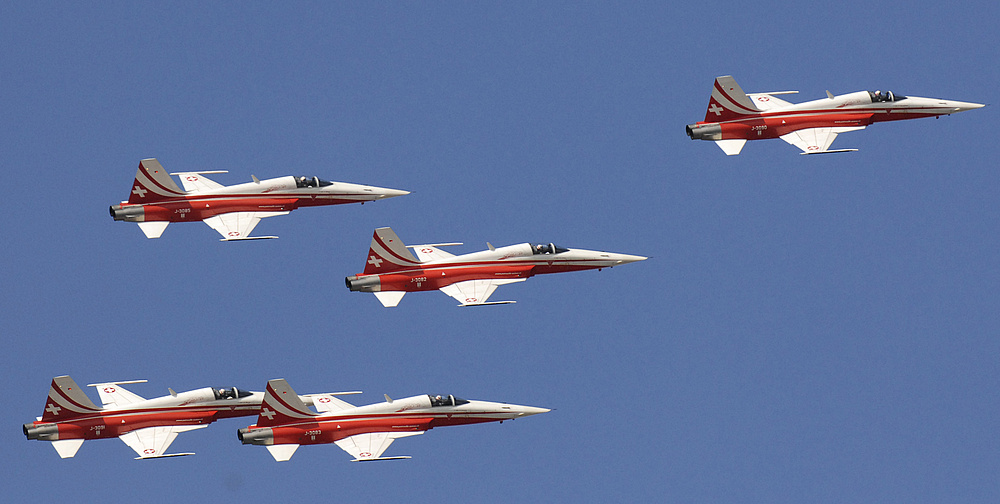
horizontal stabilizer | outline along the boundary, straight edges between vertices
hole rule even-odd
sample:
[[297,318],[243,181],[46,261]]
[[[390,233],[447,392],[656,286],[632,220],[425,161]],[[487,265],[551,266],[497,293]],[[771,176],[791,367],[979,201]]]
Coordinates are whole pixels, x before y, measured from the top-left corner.
[[506,304],[513,304],[517,301],[493,301],[491,302],[467,303],[456,305],[460,307],[475,306],[499,305]]
[[139,222],[138,225],[146,237],[150,239],[159,238],[162,234],[168,225],[170,221],[147,221],[145,222]]
[[739,155],[747,140],[743,139],[729,139],[727,140],[718,140],[714,142],[725,152],[728,156]]
[[69,439],[67,440],[60,440],[54,441],[51,443],[61,458],[73,458],[85,440],[82,439]]
[[364,458],[356,458],[351,460],[351,462],[379,461],[392,460],[411,459],[411,456],[393,456],[391,457]]
[[381,291],[379,292],[373,292],[376,297],[384,307],[396,307],[406,293],[405,291]]
[[288,461],[294,454],[297,449],[300,445],[296,444],[278,444],[276,445],[268,445],[266,447],[274,459],[279,462],[284,461]]

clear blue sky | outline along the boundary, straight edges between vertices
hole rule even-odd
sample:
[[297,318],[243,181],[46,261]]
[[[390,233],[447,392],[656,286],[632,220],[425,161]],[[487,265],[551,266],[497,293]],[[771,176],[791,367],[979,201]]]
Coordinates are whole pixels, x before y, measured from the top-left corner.
[[[703,119],[713,78],[731,73],[747,92],[801,90],[793,102],[865,89],[996,104],[998,73],[997,3],[868,2],[759,4],[716,2],[375,3],[363,7],[318,3],[119,3],[92,10],[73,2],[18,2],[0,6],[0,132],[4,252],[0,275],[0,363],[8,396],[0,418],[0,487],[9,501],[107,499],[147,502],[328,500],[646,502],[994,502],[1000,493],[998,231],[1000,216],[996,106],[948,117],[878,125],[839,137],[833,147],[861,149],[857,153],[806,157],[780,140],[749,143],[738,158],[684,136],[684,125]],[[235,432],[254,420],[226,420],[179,437],[171,450],[198,452],[194,457],[142,462],[120,441],[86,442],[75,459],[61,460],[47,443],[25,441],[19,426],[41,414],[50,379],[68,373],[80,383],[148,378],[131,390],[148,397],[210,385],[262,390],[269,378],[285,377],[300,393],[363,389],[355,404],[429,392],[555,408],[551,413],[520,421],[438,430],[393,444],[386,455],[413,455],[413,460],[355,465],[335,446],[302,447],[290,463],[275,464],[264,448],[240,445]],[[279,234],[279,240],[225,244],[204,224],[171,225],[159,240],[147,240],[135,225],[112,221],[106,208],[126,198],[138,160],[156,156],[169,171],[230,170],[214,178],[224,184],[292,174],[411,190],[412,195],[372,204],[301,210],[261,222],[256,234]],[[372,295],[348,292],[342,278],[361,271],[373,228],[389,224],[406,243],[463,241],[456,253],[527,241],[652,256],[648,261],[611,270],[539,277],[500,289],[494,299],[516,299],[517,305],[461,310],[443,293],[408,294],[397,309],[383,309]]]

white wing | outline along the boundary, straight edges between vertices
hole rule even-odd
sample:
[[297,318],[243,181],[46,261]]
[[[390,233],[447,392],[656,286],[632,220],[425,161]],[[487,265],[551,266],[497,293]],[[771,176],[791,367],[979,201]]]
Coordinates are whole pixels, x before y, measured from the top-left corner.
[[207,427],[209,425],[196,425],[192,426],[150,427],[133,431],[118,437],[139,455],[138,459],[191,455],[194,453],[187,453],[165,454],[166,450],[179,433]]
[[843,152],[854,151],[857,149],[850,149],[828,150],[829,147],[836,138],[839,133],[860,130],[865,128],[863,125],[858,127],[833,127],[811,128],[799,130],[780,136],[781,139],[801,149],[804,154],[808,154],[832,152]]
[[276,236],[266,236],[250,237],[249,235],[262,218],[288,214],[288,211],[280,212],[234,212],[217,215],[204,220],[205,223],[220,233],[223,237],[223,241],[276,238]]
[[188,192],[198,192],[216,189],[224,187],[224,186],[203,176],[203,175],[198,172],[179,172],[170,174],[179,176],[181,182],[184,190]]
[[412,249],[420,262],[425,262],[433,260],[449,258],[456,256],[432,245],[420,245],[418,246],[413,246],[407,247]]
[[766,93],[751,93],[747,95],[758,109],[762,111],[789,106],[792,105],[791,103],[776,97],[773,95]]
[[314,407],[321,413],[355,408],[356,406],[352,405],[329,394],[311,394],[310,397],[312,398]]
[[472,280],[454,283],[439,290],[459,301],[461,306],[491,304],[496,304],[513,303],[513,301],[507,301],[491,303],[487,303],[487,300],[498,286],[511,283],[525,281],[526,277],[516,279],[490,280]]
[[[88,385],[96,388],[104,407],[124,406],[146,400],[144,398],[121,387],[118,383],[111,382],[107,383],[90,384]],[[144,382],[145,380],[138,380],[134,382]]]
[[348,437],[335,442],[336,445],[354,457],[354,461],[405,459],[411,458],[409,456],[383,457],[379,456],[387,449],[394,439],[416,435],[423,434],[424,430],[418,432],[383,432],[363,434]]

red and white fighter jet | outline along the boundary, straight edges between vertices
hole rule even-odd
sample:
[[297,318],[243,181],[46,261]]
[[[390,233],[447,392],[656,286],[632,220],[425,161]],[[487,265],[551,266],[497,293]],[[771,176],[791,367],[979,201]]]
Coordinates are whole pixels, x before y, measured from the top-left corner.
[[[235,388],[222,389],[204,388],[178,393],[168,388],[170,395],[147,400],[121,387],[124,384],[147,382],[143,380],[98,383],[87,386],[96,387],[104,407],[97,407],[68,375],[53,378],[43,414],[35,422],[23,425],[24,435],[30,440],[50,441],[61,458],[73,458],[85,440],[118,437],[139,455],[136,459],[144,459],[190,455],[194,453],[165,453],[179,433],[202,428],[219,419],[255,415],[259,413],[264,394]],[[312,405],[314,395],[306,395],[298,399]],[[337,392],[321,395],[325,397],[336,395],[356,394],[361,392]]]
[[385,395],[386,402],[357,407],[329,395],[314,395],[314,405],[319,413],[309,410],[284,379],[269,380],[257,424],[238,430],[238,436],[243,444],[264,445],[278,462],[289,460],[300,445],[333,443],[354,457],[353,461],[408,459],[409,456],[380,457],[395,439],[421,434],[435,427],[472,424],[516,419],[550,411],[543,408],[461,399],[451,395],[422,395],[394,400]]
[[779,138],[801,149],[806,154],[849,152],[857,149],[828,149],[838,134],[863,129],[871,123],[947,115],[983,107],[983,104],[899,95],[886,91],[860,91],[838,96],[827,91],[827,98],[795,104],[780,99],[776,95],[793,94],[797,91],[746,94],[731,76],[721,76],[716,79],[704,121],[686,126],[686,132],[692,139],[713,140],[728,155],[738,155],[747,140]]
[[[648,259],[641,256],[559,247],[551,243],[529,244],[525,243],[497,248],[488,243],[489,250],[457,256],[444,251],[439,247],[462,244],[452,243],[405,246],[389,226],[374,230],[367,262],[363,273],[346,277],[346,285],[351,291],[372,292],[385,307],[396,307],[406,292],[440,290],[459,301],[461,306],[472,306],[515,303],[511,301],[486,301],[498,286],[523,281],[534,275],[593,269],[601,269]],[[407,248],[412,248],[418,257],[411,255]]]
[[[300,207],[360,203],[409,194],[407,191],[323,180],[316,177],[300,177],[288,176],[272,179],[260,180],[252,176],[253,181],[232,186],[224,186],[205,177],[204,174],[223,173],[227,171],[176,172],[168,174],[156,159],[145,159],[140,161],[129,200],[110,207],[110,213],[115,221],[136,222],[147,238],[159,238],[170,222],[203,221],[222,235],[224,241],[278,238],[274,236],[249,236],[261,218],[286,214]],[[178,175],[184,188],[178,187],[169,175]]]

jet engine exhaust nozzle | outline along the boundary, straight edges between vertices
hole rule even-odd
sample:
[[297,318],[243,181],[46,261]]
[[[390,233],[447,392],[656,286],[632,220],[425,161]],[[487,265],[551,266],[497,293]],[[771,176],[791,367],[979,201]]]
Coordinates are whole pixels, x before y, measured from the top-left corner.
[[686,134],[693,140],[722,140],[722,127],[718,124],[706,124],[702,125],[696,124],[686,125]]
[[269,428],[258,428],[256,429],[242,428],[238,430],[238,437],[243,444],[260,445],[273,445],[273,431]]
[[356,275],[353,275],[345,278],[345,284],[350,291],[371,292],[379,292],[381,289],[381,281],[377,275],[371,275],[360,278]]
[[144,208],[140,205],[136,205],[124,206],[119,204],[110,206],[110,214],[115,221],[140,222],[144,222]]
[[58,432],[58,426],[55,424],[45,424],[41,425],[29,424],[23,424],[23,432],[28,440],[43,440],[54,441],[59,439]]

